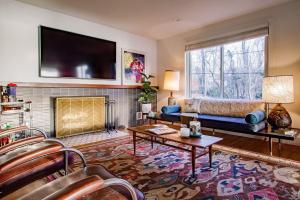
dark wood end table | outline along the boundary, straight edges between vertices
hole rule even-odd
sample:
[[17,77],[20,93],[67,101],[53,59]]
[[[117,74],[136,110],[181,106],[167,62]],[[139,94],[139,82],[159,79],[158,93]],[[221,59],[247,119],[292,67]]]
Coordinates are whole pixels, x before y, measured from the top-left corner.
[[295,133],[294,135],[290,135],[282,133],[277,132],[274,130],[269,126],[266,127],[266,128],[254,134],[260,136],[264,136],[264,137],[269,139],[269,148],[270,154],[272,157],[273,147],[273,140],[271,139],[278,139],[279,149],[280,151],[281,149],[281,140],[288,140],[293,141],[296,139],[300,132],[300,129],[292,128],[286,129],[289,130],[295,131]]

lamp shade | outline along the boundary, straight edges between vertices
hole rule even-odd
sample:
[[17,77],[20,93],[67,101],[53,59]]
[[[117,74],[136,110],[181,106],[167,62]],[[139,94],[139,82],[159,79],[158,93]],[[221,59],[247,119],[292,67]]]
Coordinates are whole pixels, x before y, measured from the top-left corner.
[[294,101],[294,93],[293,80],[293,76],[272,76],[268,77],[265,77],[263,81],[263,85],[262,98],[265,102],[270,103],[293,103]]
[[164,89],[166,90],[177,91],[179,90],[180,78],[180,73],[179,71],[167,70],[166,69],[164,76]]

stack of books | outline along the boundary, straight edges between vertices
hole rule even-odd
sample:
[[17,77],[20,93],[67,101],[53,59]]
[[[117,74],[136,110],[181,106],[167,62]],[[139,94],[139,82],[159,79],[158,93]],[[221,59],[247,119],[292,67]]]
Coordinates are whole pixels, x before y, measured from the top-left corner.
[[280,130],[275,130],[276,133],[285,134],[285,135],[294,136],[297,134],[297,131],[296,131],[292,129],[278,129]]

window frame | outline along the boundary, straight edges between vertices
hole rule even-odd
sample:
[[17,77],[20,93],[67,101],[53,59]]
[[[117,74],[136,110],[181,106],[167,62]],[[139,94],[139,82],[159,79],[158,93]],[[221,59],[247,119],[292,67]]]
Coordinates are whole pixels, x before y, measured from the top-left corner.
[[[207,48],[216,46],[220,46],[220,58],[221,56],[220,63],[220,74],[221,72],[220,81],[221,96],[215,99],[224,99],[224,45],[227,44],[241,41],[260,37],[264,36],[265,38],[264,45],[265,43],[264,50],[264,77],[268,76],[268,61],[269,51],[268,53],[269,47],[269,35],[260,35],[262,36],[258,36],[251,38],[246,38],[242,40],[233,41],[228,43],[224,43],[217,45],[212,46],[204,47],[203,48]],[[192,97],[191,92],[191,65],[190,67],[191,61],[191,56],[190,54],[192,50],[187,50],[189,51],[185,51],[185,74],[186,72],[185,81],[186,85],[185,90],[185,96],[189,98],[191,98]],[[252,100],[250,99],[244,99],[247,100]],[[214,97],[209,97],[212,98],[216,98]],[[203,49],[202,48],[198,48],[201,49]]]

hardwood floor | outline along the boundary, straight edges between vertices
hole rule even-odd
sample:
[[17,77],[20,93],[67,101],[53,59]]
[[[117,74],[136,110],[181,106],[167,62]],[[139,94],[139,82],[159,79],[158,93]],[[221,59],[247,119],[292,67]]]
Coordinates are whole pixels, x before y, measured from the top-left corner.
[[[222,141],[218,143],[218,144],[230,147],[237,148],[249,151],[251,151],[264,154],[266,155],[270,155],[269,152],[269,142],[261,139],[255,139],[246,137],[238,136],[222,133],[217,133],[216,131],[215,136],[222,137],[223,139]],[[279,150],[279,146],[276,139],[273,139],[273,156],[275,156],[293,160],[300,161],[300,146],[298,146],[287,144],[281,144],[281,150]],[[209,135],[213,135],[211,131],[203,131],[205,135],[206,134]]]

